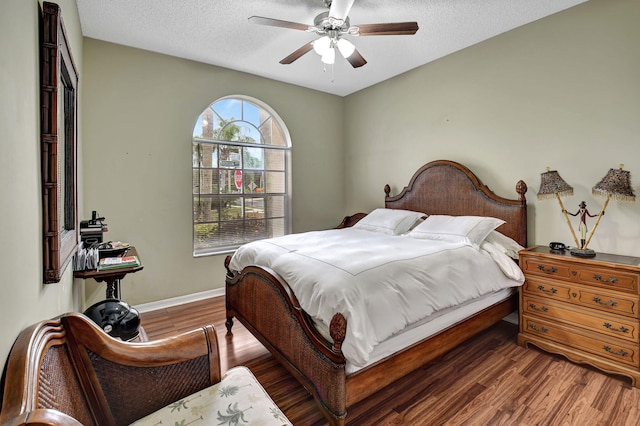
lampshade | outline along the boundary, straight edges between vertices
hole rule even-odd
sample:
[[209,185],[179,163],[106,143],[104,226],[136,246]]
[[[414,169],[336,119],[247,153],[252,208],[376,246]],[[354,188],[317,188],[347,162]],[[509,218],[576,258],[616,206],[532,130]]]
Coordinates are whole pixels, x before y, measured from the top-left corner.
[[347,58],[352,55],[355,50],[355,46],[349,41],[345,39],[341,38],[337,41],[337,46],[340,52],[344,58]]
[[332,46],[321,56],[321,61],[326,64],[334,64],[335,60],[335,50]]
[[327,36],[324,36],[319,39],[315,40],[313,43],[313,48],[316,53],[321,56],[323,56],[330,48],[331,43],[331,39]]
[[622,169],[622,164],[619,169],[615,169],[611,168],[602,180],[595,185],[592,189],[592,194],[608,197],[610,196],[619,201],[635,202],[635,196],[630,179],[630,172]]
[[563,180],[557,171],[546,170],[548,171],[541,174],[541,184],[537,195],[538,199],[552,198],[558,196],[566,196],[573,195],[573,188]]

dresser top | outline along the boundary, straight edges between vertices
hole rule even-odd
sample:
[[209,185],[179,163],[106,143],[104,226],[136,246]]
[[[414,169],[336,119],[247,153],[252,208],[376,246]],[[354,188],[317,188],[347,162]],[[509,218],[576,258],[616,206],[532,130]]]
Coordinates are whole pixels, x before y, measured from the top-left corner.
[[534,253],[553,258],[589,264],[606,263],[624,265],[635,267],[640,267],[640,257],[627,256],[597,252],[595,257],[589,258],[583,258],[571,255],[568,250],[559,250],[561,251],[552,250],[547,246],[534,246],[521,251],[520,254],[530,253]]

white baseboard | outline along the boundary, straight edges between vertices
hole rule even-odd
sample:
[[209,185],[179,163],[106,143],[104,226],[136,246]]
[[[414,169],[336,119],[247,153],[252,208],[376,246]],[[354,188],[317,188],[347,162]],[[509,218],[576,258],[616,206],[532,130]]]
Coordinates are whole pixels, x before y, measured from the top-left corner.
[[165,308],[208,298],[220,296],[224,296],[225,291],[224,287],[207,291],[176,297],[142,304],[133,306],[141,313]]

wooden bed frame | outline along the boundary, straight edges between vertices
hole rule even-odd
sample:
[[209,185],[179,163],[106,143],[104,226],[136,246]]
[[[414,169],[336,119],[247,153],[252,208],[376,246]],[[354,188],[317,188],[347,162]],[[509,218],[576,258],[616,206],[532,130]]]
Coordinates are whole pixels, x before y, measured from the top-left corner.
[[[270,268],[250,265],[240,272],[230,271],[229,264],[231,257],[227,257],[226,300],[228,336],[232,334],[233,317],[237,318],[292,374],[314,397],[321,410],[333,425],[344,425],[348,407],[360,401],[453,348],[469,338],[494,324],[517,309],[517,295],[484,310],[435,335],[347,376],[345,369],[345,359],[341,351],[347,325],[345,317],[338,313],[334,316],[329,327],[333,343],[323,338],[313,325],[313,321],[302,309],[288,284]],[[497,230],[526,247],[527,241],[527,214],[525,194],[527,187],[522,180],[516,184],[517,199],[508,199],[497,196],[463,165],[451,161],[441,160],[427,163],[415,173],[408,185],[397,196],[390,196],[390,186],[385,186],[385,207],[417,211],[433,214],[493,216],[507,221]],[[366,214],[360,213],[345,218],[338,228],[352,226]]]

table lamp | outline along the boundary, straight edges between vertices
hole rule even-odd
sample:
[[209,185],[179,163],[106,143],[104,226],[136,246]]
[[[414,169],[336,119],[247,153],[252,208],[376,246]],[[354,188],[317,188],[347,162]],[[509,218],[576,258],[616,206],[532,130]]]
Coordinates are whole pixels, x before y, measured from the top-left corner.
[[623,169],[624,165],[621,163],[618,169],[611,168],[608,172],[591,190],[594,195],[606,197],[603,207],[597,216],[596,221],[586,241],[575,255],[579,256],[594,257],[596,252],[587,248],[587,247],[600,221],[611,198],[615,198],[618,201],[631,202],[635,202],[635,195],[631,185],[630,172]]
[[540,188],[537,194],[537,198],[540,199],[556,198],[560,205],[563,214],[568,225],[577,247],[580,247],[577,237],[569,219],[565,208],[561,199],[561,196],[566,196],[573,195],[573,188],[560,176],[558,172],[547,167],[547,171],[541,174],[541,183]]

